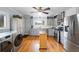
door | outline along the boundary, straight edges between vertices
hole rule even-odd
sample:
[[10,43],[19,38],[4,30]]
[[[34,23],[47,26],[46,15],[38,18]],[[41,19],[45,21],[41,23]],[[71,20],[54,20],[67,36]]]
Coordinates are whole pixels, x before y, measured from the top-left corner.
[[14,43],[15,47],[21,46],[19,45],[21,44],[23,39],[22,40],[22,35],[20,34],[18,35],[17,35],[14,41]]
[[79,20],[77,15],[72,15],[74,16],[70,16],[70,18],[68,22],[69,26],[68,37],[68,39],[74,43],[74,44],[78,44],[79,46]]
[[74,43],[77,45],[79,45],[79,14],[77,14],[76,16],[75,23],[75,27],[74,25],[75,29],[74,32],[75,36]]
[[71,15],[68,19],[68,27],[69,25],[68,30],[68,38],[67,39],[73,42],[74,42],[75,36],[74,32],[75,34],[75,18],[77,18],[73,15],[72,17]]

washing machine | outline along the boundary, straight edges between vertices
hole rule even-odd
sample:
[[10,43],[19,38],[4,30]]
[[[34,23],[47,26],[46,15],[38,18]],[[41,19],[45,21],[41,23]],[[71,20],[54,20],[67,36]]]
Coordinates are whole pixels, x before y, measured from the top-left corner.
[[18,50],[21,46],[22,40],[23,42],[22,34],[14,33],[13,33],[12,37],[13,35],[13,44],[14,50],[13,48],[14,52],[18,52]]
[[7,35],[2,38],[0,38],[0,52],[12,52],[13,50],[13,44],[12,35]]

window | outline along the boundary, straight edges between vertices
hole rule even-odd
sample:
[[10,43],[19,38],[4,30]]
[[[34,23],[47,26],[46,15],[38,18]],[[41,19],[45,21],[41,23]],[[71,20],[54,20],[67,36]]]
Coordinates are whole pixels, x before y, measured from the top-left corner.
[[0,15],[0,29],[3,28],[7,27],[6,26],[6,16],[2,15]]
[[35,25],[44,25],[44,21],[37,21],[36,20]]
[[0,27],[4,27],[4,16],[2,15],[0,15]]

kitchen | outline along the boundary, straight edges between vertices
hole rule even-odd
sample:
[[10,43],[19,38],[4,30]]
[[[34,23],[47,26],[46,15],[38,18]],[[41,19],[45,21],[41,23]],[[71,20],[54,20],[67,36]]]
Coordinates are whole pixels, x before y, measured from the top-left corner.
[[[68,19],[70,20],[75,18],[77,20],[78,18],[76,16],[79,12],[79,8],[77,7],[0,7],[0,52],[63,52],[67,51],[69,52],[73,51],[74,52],[79,51],[78,49],[79,47],[77,42],[77,44],[75,43],[69,43],[69,37],[68,33],[71,34],[71,33],[67,32],[71,30],[69,30],[69,26],[71,25],[71,27],[78,25],[79,24],[75,24],[70,21],[68,22]],[[46,48],[41,48],[42,45],[43,45],[45,46],[42,46]],[[74,37],[73,37],[76,41],[76,36]],[[68,18],[69,17],[72,16],[74,17]],[[70,25],[69,22],[70,22],[72,23]],[[71,35],[75,35],[77,34],[73,34]],[[74,22],[78,23],[76,21]],[[44,34],[43,36],[41,35]],[[46,39],[45,41],[43,40]],[[75,16],[73,16],[74,14]],[[72,30],[71,32],[73,32]],[[41,39],[42,38],[44,39]]]

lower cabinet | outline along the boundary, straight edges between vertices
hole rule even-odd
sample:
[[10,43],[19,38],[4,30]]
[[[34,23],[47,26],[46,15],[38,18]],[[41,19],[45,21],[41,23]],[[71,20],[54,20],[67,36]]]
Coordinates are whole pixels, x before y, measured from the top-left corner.
[[62,30],[60,33],[60,41],[64,46],[64,32]]
[[31,29],[31,31],[30,35],[39,35],[39,29]]
[[50,36],[54,36],[54,29],[48,29],[48,35]]

